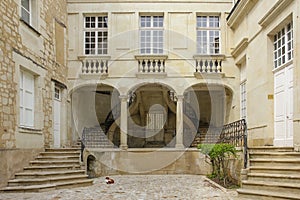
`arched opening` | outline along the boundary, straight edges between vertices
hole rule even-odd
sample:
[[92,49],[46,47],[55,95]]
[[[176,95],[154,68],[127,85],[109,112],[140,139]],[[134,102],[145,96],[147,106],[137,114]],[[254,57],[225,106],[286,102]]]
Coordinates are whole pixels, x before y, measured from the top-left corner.
[[78,88],[71,94],[72,106],[72,112],[73,124],[74,132],[81,138],[84,143],[85,147],[98,148],[107,148],[118,147],[120,143],[119,135],[120,135],[119,129],[115,128],[114,130],[113,137],[109,137],[109,129],[120,116],[120,103],[119,94],[118,90],[111,86],[103,84],[98,84],[94,85],[90,85]]
[[95,167],[96,163],[96,159],[93,155],[89,155],[87,158],[87,174],[89,178],[95,178],[96,176],[95,168],[96,166]]
[[184,122],[184,144],[187,148],[188,146],[195,147],[201,143],[216,143],[221,132],[223,125],[227,121],[228,111],[231,104],[232,98],[232,93],[229,89],[222,85],[217,85],[200,83],[192,86],[187,89],[184,94],[184,104],[183,102],[184,115],[192,121],[194,126],[193,129]]
[[128,108],[129,112],[128,129],[128,147],[133,148],[150,148],[173,147],[175,146],[176,122],[176,103],[174,100],[174,95],[172,98],[173,91],[169,87],[159,84],[155,83],[155,84],[150,83],[139,87],[134,90],[130,92],[129,106]]

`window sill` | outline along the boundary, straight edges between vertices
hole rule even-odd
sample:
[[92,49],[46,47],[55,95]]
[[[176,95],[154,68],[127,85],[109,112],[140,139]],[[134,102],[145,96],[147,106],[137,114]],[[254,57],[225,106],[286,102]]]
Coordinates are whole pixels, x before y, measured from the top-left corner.
[[219,60],[223,60],[225,59],[225,55],[221,54],[197,54],[192,57],[195,59],[200,59],[207,60],[214,59]]
[[147,59],[147,60],[149,59],[154,60],[152,59],[156,60],[154,59],[162,60],[166,60],[168,57],[168,55],[164,54],[138,54],[140,55],[135,55],[135,59],[138,60],[142,60]]
[[41,35],[33,26],[29,24],[24,20],[21,18],[20,17],[20,21],[26,26],[35,34],[39,37]]
[[19,133],[30,134],[41,135],[43,134],[42,129],[38,129],[25,127],[20,126],[19,129]]
[[111,56],[109,55],[80,55],[76,57],[78,58],[78,60],[94,59],[99,59],[99,58],[107,60],[110,60],[111,58]]

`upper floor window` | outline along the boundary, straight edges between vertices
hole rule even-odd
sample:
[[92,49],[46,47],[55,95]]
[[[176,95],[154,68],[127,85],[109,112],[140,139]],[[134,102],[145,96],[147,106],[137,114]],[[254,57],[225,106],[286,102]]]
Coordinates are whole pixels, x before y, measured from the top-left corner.
[[21,0],[21,17],[26,23],[31,24],[31,2],[32,4],[31,0]]
[[280,66],[293,59],[293,26],[292,22],[290,22],[278,32],[274,35],[274,68],[280,67]]
[[84,37],[85,35],[84,44],[84,51],[86,55],[98,55],[107,54],[108,52],[108,20],[107,16],[86,16],[84,22]]
[[220,52],[220,21],[219,16],[198,16],[197,19],[197,53],[200,54],[219,54]]
[[141,16],[140,19],[140,53],[143,54],[163,54],[164,33],[164,29],[163,28],[164,24],[164,20],[163,16]]
[[19,90],[20,94],[20,126],[29,127],[33,127],[34,125],[34,104],[35,106],[34,99],[34,83],[35,85],[34,75],[24,71],[20,71],[20,86]]
[[247,113],[247,103],[246,88],[246,81],[245,81],[241,83],[240,86],[240,113],[242,119],[246,119]]

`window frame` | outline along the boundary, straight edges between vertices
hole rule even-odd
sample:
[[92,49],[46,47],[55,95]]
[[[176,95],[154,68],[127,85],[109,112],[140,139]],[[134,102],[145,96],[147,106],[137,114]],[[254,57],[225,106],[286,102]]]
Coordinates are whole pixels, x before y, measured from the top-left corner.
[[[108,41],[109,37],[109,19],[107,14],[103,14],[99,15],[86,15],[84,16],[83,25],[83,49],[84,55],[89,56],[95,56],[108,55],[109,47]],[[94,33],[95,41],[95,47],[91,47],[87,48],[88,43],[87,42],[87,37],[86,32]],[[92,18],[94,17],[95,19],[95,27],[86,27],[87,23],[87,18]],[[106,22],[106,27],[99,27],[99,18],[102,18],[107,21],[103,23],[105,24]],[[99,49],[100,44],[99,39],[99,33],[101,33],[103,37],[102,36],[103,41],[101,42],[101,49]],[[87,51],[91,51],[88,54]],[[105,40],[106,38],[106,42],[103,42]],[[101,50],[101,54],[100,52],[99,50]],[[92,44],[91,42],[90,45]]]
[[293,25],[293,21],[291,21],[285,25],[278,31],[274,34],[273,39],[273,68],[275,69],[279,68],[289,61],[293,60],[294,56],[294,45],[293,47],[294,36],[293,29],[294,31]]
[[[34,128],[35,126],[35,97],[36,99],[35,92],[35,78],[34,74],[32,74],[26,71],[22,70],[20,70],[19,83],[19,98],[20,98],[19,102],[20,114],[19,118],[20,122],[19,123],[20,127],[30,128]],[[32,91],[28,91],[30,90],[24,86],[26,86],[25,80],[26,80],[25,76],[32,78],[33,85],[32,86]],[[31,92],[31,99],[32,103],[30,108],[26,102],[25,104],[26,94],[27,91]],[[32,117],[32,121],[28,122],[24,120],[27,118],[28,119],[26,112],[25,111],[27,110],[31,110]]]
[[[203,14],[199,14],[196,18],[196,44],[197,42],[196,48],[197,54],[202,55],[220,55],[221,53],[221,18],[219,14],[213,14],[207,15]],[[218,38],[218,42],[216,42],[210,43],[211,34],[212,31],[215,35],[217,33]],[[212,23],[216,23],[216,21],[210,21],[210,18],[217,19],[218,25],[216,26],[210,26],[210,22]],[[200,22],[200,18],[206,18],[206,21],[201,21]],[[203,32],[203,37],[205,38],[201,40],[201,37],[200,33]],[[201,23],[203,23],[205,22],[206,26],[202,26]],[[203,45],[200,43],[205,42]]]
[[246,119],[247,117],[247,96],[246,83],[247,81],[245,80],[240,83],[240,115],[241,119]]
[[[22,1],[24,0],[21,0],[21,18],[22,20],[30,25],[32,25],[32,1],[30,0],[25,0],[23,1],[28,1],[28,10],[23,6]],[[27,13],[28,15],[28,22],[27,20],[23,15],[23,11]]]
[[[164,43],[165,39],[164,26],[164,15],[162,14],[158,14],[148,15],[150,14],[143,15],[143,14],[139,16],[139,53],[143,55],[163,55],[164,53]],[[142,18],[146,17],[150,17],[150,26],[142,26]],[[157,27],[153,24],[158,23]],[[155,18],[159,19],[157,20],[159,21],[155,21]],[[142,41],[143,37],[144,39],[145,37],[145,41]],[[146,41],[148,37],[150,41]],[[143,32],[145,33],[144,37],[143,36]],[[147,24],[147,21],[145,21],[145,24]],[[151,33],[148,36],[147,33]],[[155,35],[156,32],[159,35]],[[149,46],[146,46],[148,42]],[[162,21],[159,20],[161,17]],[[161,27],[160,23],[162,23]]]

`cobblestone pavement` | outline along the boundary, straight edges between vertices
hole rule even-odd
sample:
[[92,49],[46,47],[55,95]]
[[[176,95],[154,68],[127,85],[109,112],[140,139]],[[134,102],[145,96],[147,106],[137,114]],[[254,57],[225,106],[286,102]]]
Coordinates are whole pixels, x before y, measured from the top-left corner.
[[129,200],[157,200],[162,199],[173,200],[177,199],[184,200],[198,200],[202,199],[207,200],[226,200],[237,199],[237,195],[235,191],[224,191],[209,182],[205,177],[196,175],[121,175],[116,176],[109,176],[115,180],[115,184],[106,185],[104,177],[94,179],[94,185],[87,187],[80,187],[68,189],[61,189],[38,193],[0,193],[0,200],[78,200],[110,200],[114,199]]

